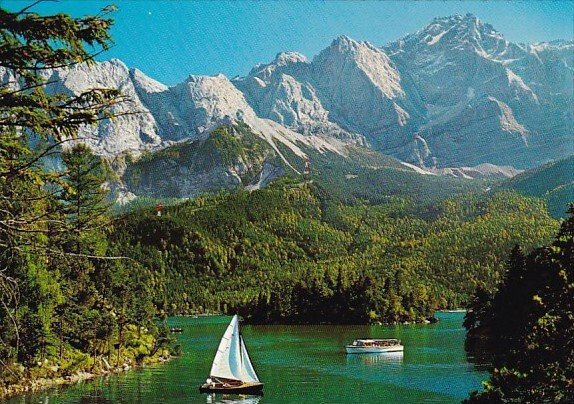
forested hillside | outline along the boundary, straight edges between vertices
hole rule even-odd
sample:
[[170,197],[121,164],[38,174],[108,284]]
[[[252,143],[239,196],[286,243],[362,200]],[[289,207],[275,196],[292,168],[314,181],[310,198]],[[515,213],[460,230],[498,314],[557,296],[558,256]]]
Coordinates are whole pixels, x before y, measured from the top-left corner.
[[288,179],[278,181],[267,188],[250,193],[245,191],[200,197],[166,209],[161,218],[151,209],[137,210],[116,220],[113,242],[118,251],[140,262],[141,276],[151,277],[153,300],[160,312],[169,313],[212,311],[240,311],[254,321],[295,322],[347,321],[352,322],[421,320],[432,315],[434,308],[460,307],[479,283],[492,288],[498,281],[509,249],[516,241],[531,248],[547,241],[559,224],[547,215],[543,201],[509,192],[493,194],[467,194],[424,208],[408,197],[388,196],[384,202],[344,204],[317,183],[301,183]]
[[547,200],[550,213],[555,217],[561,218],[565,218],[568,204],[574,201],[574,155],[565,159],[549,163],[533,169],[529,170],[510,179],[502,182],[501,187],[503,188],[516,190],[526,195],[537,196]]

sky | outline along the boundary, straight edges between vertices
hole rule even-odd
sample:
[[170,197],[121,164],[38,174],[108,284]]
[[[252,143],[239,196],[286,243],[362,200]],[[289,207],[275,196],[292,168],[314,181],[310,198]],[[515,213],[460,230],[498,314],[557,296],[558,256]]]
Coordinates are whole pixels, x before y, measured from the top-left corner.
[[[482,20],[491,24],[510,41],[528,43],[561,39],[574,40],[574,1],[507,1],[501,0],[479,1],[328,1],[324,0],[306,1],[208,1],[153,1],[135,0],[83,1],[62,0],[57,2],[50,1],[37,6],[33,9],[41,14],[64,12],[77,16],[95,14],[106,5],[116,4],[119,10],[114,13],[115,24],[112,31],[115,43],[113,48],[101,56],[99,60],[119,58],[130,67],[136,67],[153,78],[168,85],[175,85],[191,74],[211,75],[223,73],[229,77],[247,74],[255,64],[271,62],[277,53],[284,51],[297,51],[311,58],[325,48],[338,36],[345,35],[357,40],[366,40],[379,47],[422,28],[435,17],[472,13]],[[0,6],[12,10],[20,9],[31,2],[0,0]]]

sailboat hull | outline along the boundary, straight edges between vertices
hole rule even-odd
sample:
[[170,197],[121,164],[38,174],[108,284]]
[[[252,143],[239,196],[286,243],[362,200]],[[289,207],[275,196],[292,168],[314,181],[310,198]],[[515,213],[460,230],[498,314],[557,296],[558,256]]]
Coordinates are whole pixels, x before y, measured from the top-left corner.
[[262,383],[245,383],[238,385],[229,385],[218,383],[216,384],[205,384],[201,385],[199,389],[201,393],[215,393],[238,394],[262,395],[263,385]]

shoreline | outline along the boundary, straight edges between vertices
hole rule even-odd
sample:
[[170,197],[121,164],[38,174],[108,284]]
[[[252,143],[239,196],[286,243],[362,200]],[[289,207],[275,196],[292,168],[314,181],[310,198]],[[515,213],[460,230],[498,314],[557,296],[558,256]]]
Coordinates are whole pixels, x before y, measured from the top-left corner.
[[422,320],[402,321],[394,321],[388,322],[378,321],[362,323],[324,322],[319,323],[290,321],[276,322],[275,321],[265,322],[249,321],[249,319],[243,319],[244,323],[248,325],[262,325],[285,326],[290,326],[294,325],[301,326],[322,326],[326,325],[343,326],[394,326],[398,325],[435,324],[441,320],[433,315],[432,317],[428,317]]
[[[441,321],[434,315],[423,320],[403,321],[393,321],[389,322],[377,321],[370,323],[359,323],[355,324],[345,323],[318,323],[296,322],[274,322],[272,321],[267,323],[251,322],[240,316],[246,324],[255,325],[400,325],[423,324],[433,324],[439,321]],[[207,313],[186,313],[170,314],[169,317],[179,317],[194,318],[218,316],[233,316],[230,314],[209,312]],[[435,310],[435,313],[466,313],[468,310],[464,308],[455,308],[453,309],[439,309]]]
[[111,367],[107,369],[102,368],[95,372],[83,371],[77,372],[71,375],[63,376],[57,376],[49,378],[39,378],[33,379],[23,378],[22,383],[5,386],[0,387],[0,401],[6,400],[20,396],[29,394],[33,394],[62,387],[66,388],[70,386],[99,378],[104,376],[118,374],[138,369],[144,368],[151,365],[164,364],[176,357],[165,351],[160,356],[146,358],[142,364],[137,365],[123,364],[123,366]]

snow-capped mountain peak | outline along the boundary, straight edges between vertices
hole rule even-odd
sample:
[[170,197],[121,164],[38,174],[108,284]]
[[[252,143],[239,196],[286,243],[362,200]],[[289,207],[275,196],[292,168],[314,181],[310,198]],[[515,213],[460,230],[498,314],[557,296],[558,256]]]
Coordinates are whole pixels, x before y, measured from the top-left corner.
[[555,41],[526,45],[512,44],[490,25],[471,14],[437,18],[418,31],[382,48],[341,35],[311,60],[298,52],[280,52],[270,62],[255,66],[248,75],[230,80],[223,75],[209,76],[192,76],[176,86],[167,87],[136,69],[130,71],[120,60],[98,63],[90,68],[80,65],[70,69],[48,72],[50,80],[59,81],[60,90],[74,92],[97,86],[118,88],[133,99],[132,107],[141,112],[88,129],[94,149],[103,154],[114,155],[122,152],[161,148],[175,141],[202,139],[221,124],[244,122],[272,146],[281,143],[299,157],[305,154],[298,145],[310,145],[320,150],[351,143],[367,144],[404,161],[427,167],[449,167],[490,163],[526,168],[546,160],[574,153],[571,128],[574,93],[573,75],[574,43],[570,41]]
[[361,46],[360,42],[356,41],[345,35],[341,35],[333,40],[330,47],[337,49],[342,52],[347,52],[356,50],[357,48]]
[[408,35],[404,38],[389,46],[390,53],[407,52],[413,50],[424,51],[430,48],[446,49],[456,51],[470,51],[486,58],[497,59],[500,53],[504,53],[510,45],[504,38],[492,25],[483,22],[472,14],[436,18],[429,24],[422,29],[413,34]]
[[143,89],[147,92],[152,93],[158,93],[163,92],[168,90],[167,86],[151,78],[138,69],[135,68],[130,70],[130,74],[132,79],[138,88]]
[[296,52],[279,52],[272,63],[278,66],[283,66],[291,64],[300,63],[308,63],[307,57],[300,53]]

